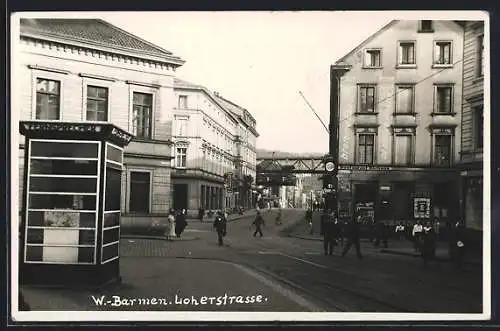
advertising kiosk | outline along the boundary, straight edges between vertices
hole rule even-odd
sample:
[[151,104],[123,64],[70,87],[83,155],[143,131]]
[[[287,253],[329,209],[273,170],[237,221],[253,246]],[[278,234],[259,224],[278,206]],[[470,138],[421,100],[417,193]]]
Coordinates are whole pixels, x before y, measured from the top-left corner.
[[119,259],[121,181],[123,162],[123,148],[132,140],[132,135],[109,123],[82,123],[24,121],[20,123],[20,133],[26,137],[25,144],[23,198],[20,240],[20,285],[97,286],[120,281]]

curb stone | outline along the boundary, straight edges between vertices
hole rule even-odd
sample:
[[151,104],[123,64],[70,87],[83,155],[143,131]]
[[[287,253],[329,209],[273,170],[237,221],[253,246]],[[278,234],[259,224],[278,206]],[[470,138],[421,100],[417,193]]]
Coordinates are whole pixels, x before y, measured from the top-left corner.
[[177,241],[191,241],[198,240],[201,238],[199,237],[194,237],[174,238],[173,240],[169,240],[164,236],[156,236],[140,235],[128,234],[124,234],[120,236],[120,239],[142,239],[157,240],[170,241],[174,242]]

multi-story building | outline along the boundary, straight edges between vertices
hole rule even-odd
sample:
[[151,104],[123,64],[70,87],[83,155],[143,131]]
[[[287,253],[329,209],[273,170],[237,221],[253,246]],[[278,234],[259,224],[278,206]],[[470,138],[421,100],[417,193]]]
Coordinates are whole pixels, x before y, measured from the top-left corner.
[[[223,98],[217,93],[209,91],[207,88],[175,78],[174,86],[177,103],[174,112],[173,137],[175,158],[173,165],[172,179],[173,189],[173,206],[177,209],[184,208],[191,212],[201,207],[207,210],[230,208],[240,204],[238,195],[246,193],[238,189],[233,192],[233,187],[239,187],[238,178],[244,178],[250,175],[249,185],[253,184],[256,163],[255,144],[258,135],[255,129],[255,121],[247,111]],[[249,129],[246,125],[249,119],[253,120],[253,125]],[[246,122],[244,116],[248,117]],[[242,189],[245,183],[241,185]]]
[[252,194],[256,177],[257,153],[256,143],[259,135],[256,129],[256,120],[248,110],[228,100],[217,93],[215,93],[216,100],[226,109],[235,115],[238,120],[238,124],[235,139],[235,179],[232,184],[235,197],[235,202],[236,206],[241,206],[245,208],[249,208],[253,206],[254,197]]
[[460,166],[461,173],[462,195],[461,195],[463,219],[467,228],[475,230],[482,230],[483,224],[482,209],[483,201],[483,120],[484,96],[484,26],[484,21],[464,21],[465,28],[463,58],[463,98],[462,109]]
[[[96,19],[20,19],[20,40],[13,67],[13,90],[17,92],[19,109],[12,111],[19,112],[19,120],[31,120],[79,122],[84,121],[110,122],[134,135],[133,141],[124,149],[124,171],[122,175],[122,194],[121,209],[124,216],[133,214],[148,215],[165,214],[171,205],[171,164],[172,154],[171,131],[174,103],[174,82],[175,70],[185,62],[170,52],[126,32],[104,21]],[[23,151],[19,152],[20,169],[24,167]],[[24,149],[24,140],[21,135],[19,149]]]
[[375,218],[381,220],[410,220],[414,218],[413,197],[418,196],[425,198],[424,208],[418,211],[431,218],[435,216],[448,220],[458,216],[459,204],[458,175],[455,164],[460,161],[462,89],[462,57],[464,37],[463,27],[454,21],[404,20],[391,22],[364,41],[332,66],[332,79],[338,82],[336,90],[332,89],[332,101],[339,95],[339,199],[341,212],[351,212],[360,204],[374,207]]

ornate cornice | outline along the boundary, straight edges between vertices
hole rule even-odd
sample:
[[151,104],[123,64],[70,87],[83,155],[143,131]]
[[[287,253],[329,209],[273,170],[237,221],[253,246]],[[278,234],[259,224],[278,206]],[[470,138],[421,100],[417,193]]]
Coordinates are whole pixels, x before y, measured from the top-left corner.
[[169,63],[164,60],[145,55],[146,56],[141,56],[123,51],[109,49],[109,50],[103,48],[84,45],[69,44],[47,38],[42,39],[38,37],[27,35],[21,36],[21,43],[31,46],[44,48],[66,53],[76,54],[91,57],[104,59],[108,61],[119,63],[132,64],[139,66],[152,68],[156,70],[170,72],[174,72],[179,65],[173,63]]

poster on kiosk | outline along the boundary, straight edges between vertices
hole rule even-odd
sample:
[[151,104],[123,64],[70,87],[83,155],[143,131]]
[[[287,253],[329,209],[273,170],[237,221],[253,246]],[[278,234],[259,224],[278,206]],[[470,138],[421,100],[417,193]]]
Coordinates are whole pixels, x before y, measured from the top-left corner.
[[20,123],[20,133],[25,136],[25,143],[22,218],[21,217],[20,278],[20,284],[101,286],[108,283],[120,281],[119,256],[121,181],[123,162],[123,148],[132,140],[132,135],[109,123],[93,123],[37,122],[24,121]]

